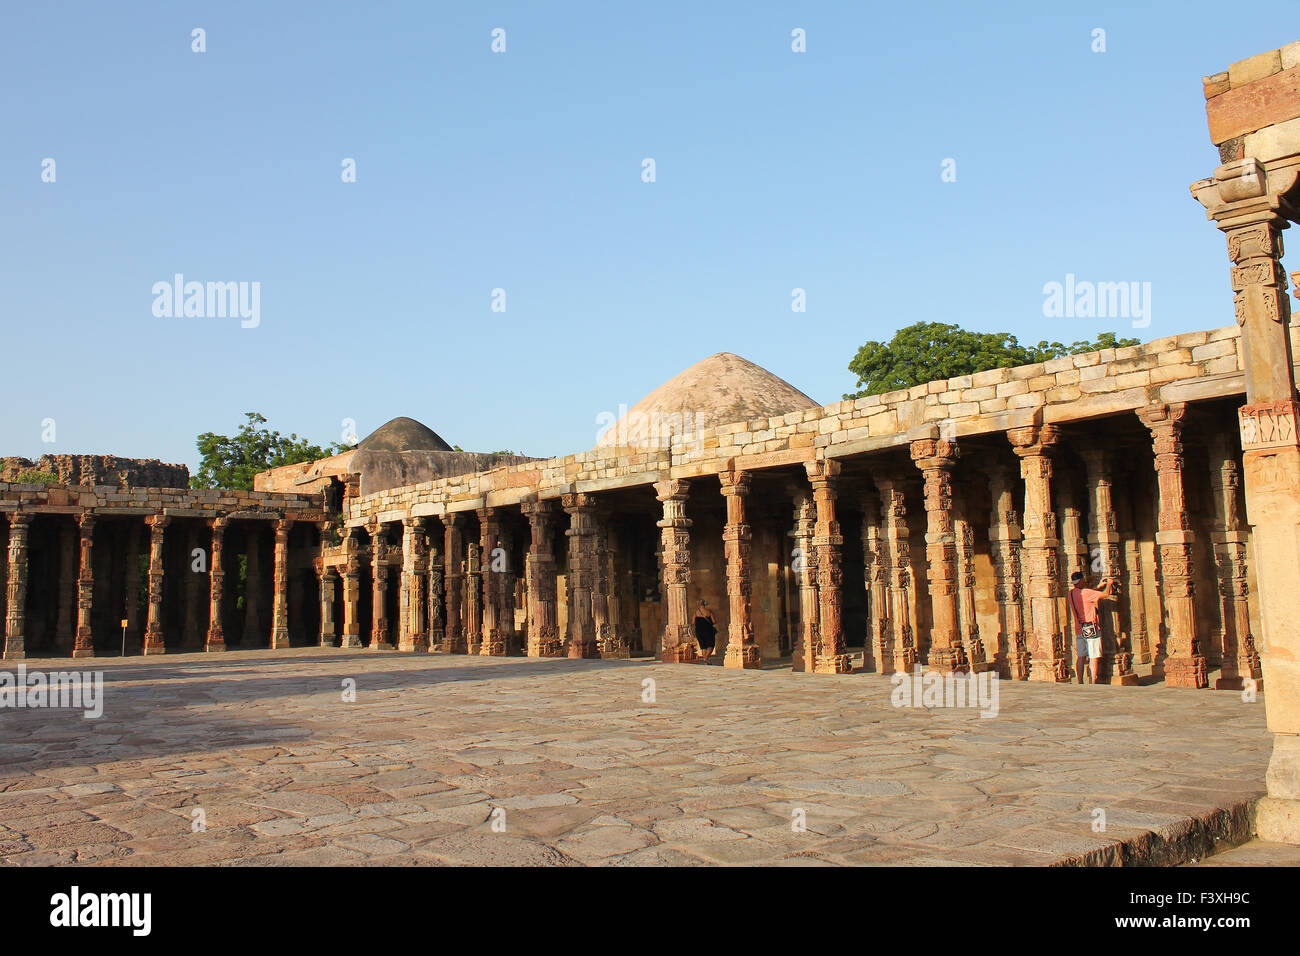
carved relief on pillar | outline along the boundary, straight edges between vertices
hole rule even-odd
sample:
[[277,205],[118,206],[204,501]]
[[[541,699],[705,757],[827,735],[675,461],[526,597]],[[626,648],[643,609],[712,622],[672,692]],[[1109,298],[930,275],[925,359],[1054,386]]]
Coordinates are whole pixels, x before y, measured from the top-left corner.
[[403,519],[402,557],[399,599],[399,626],[398,651],[425,652],[430,648],[425,622],[425,585],[424,576],[427,572],[424,551],[424,527],[421,519],[409,516]]
[[887,639],[888,617],[887,563],[884,554],[879,502],[874,489],[868,489],[862,496],[862,516],[861,533],[864,561],[864,586],[868,602],[867,631],[864,637],[863,668],[869,671],[875,669],[872,658],[883,660]]
[[79,597],[78,549],[79,539],[75,517],[73,521],[61,522],[58,553],[59,561],[57,596],[57,614],[54,635],[54,648],[56,652],[74,652],[76,647],[77,609]]
[[596,506],[594,498],[589,494],[577,493],[562,496],[562,506],[571,519],[568,531],[568,610],[569,642],[567,656],[571,658],[598,658],[600,653],[597,641],[592,599],[595,582],[595,537],[594,514]]
[[[1088,543],[1091,562],[1083,571],[1090,574],[1095,567],[1100,578],[1111,578],[1122,584],[1124,576],[1124,543],[1121,535],[1113,497],[1114,469],[1112,448],[1103,443],[1094,441],[1079,449],[1086,466],[1090,502]],[[1102,627],[1103,655],[1099,670],[1101,682],[1112,681],[1127,685],[1138,683],[1138,676],[1133,669],[1133,654],[1130,635],[1121,626],[1120,604],[1125,598],[1118,594],[1114,600],[1103,601],[1098,607],[1098,621]]]
[[79,534],[79,568],[77,580],[77,618],[75,640],[72,656],[76,658],[94,657],[92,626],[92,609],[94,582],[93,565],[93,534],[96,518],[92,512],[86,511],[78,516]]
[[837,462],[826,458],[804,463],[812,488],[816,514],[813,545],[816,554],[818,621],[816,655],[811,669],[817,673],[850,673],[853,667],[844,641],[842,619],[842,551],[843,539],[835,513],[836,481],[841,465]]
[[933,669],[947,673],[969,671],[969,659],[958,629],[956,553],[951,475],[959,455],[956,442],[946,439],[922,439],[912,442],[910,448],[912,459],[923,474],[925,508],[927,516],[926,551],[928,577],[933,619],[928,664]]
[[558,629],[558,605],[557,582],[553,545],[555,515],[553,502],[534,500],[523,502],[521,507],[529,522],[531,536],[526,561],[527,609],[527,656],[532,657],[562,657],[566,651]]
[[222,620],[224,603],[224,535],[228,525],[228,517],[220,516],[209,520],[211,531],[211,551],[209,565],[209,621],[205,642],[205,650],[212,652],[223,652],[226,648],[223,624]]
[[501,576],[505,568],[504,551],[501,547],[501,517],[499,509],[483,507],[478,510],[483,567],[481,584],[482,592],[482,625],[478,654],[485,656],[504,656],[507,650],[500,623],[506,609],[502,608]]
[[911,619],[911,597],[912,579],[910,537],[905,496],[906,483],[901,475],[886,473],[875,478],[880,495],[882,523],[882,557],[885,564],[885,581],[887,592],[887,619],[880,645],[881,673],[910,673],[918,661]]
[[148,575],[148,611],[143,651],[145,655],[165,653],[162,616],[164,565],[164,533],[171,520],[169,516],[160,513],[149,516],[145,520],[150,529],[150,545]]
[[612,513],[605,513],[602,522],[605,556],[601,563],[607,576],[605,585],[607,622],[607,637],[599,644],[602,658],[627,659],[631,656],[630,639],[632,629],[624,618],[624,604],[627,580],[621,546],[620,526]]
[[359,552],[360,547],[355,528],[347,528],[344,533],[342,544],[344,559],[342,576],[343,584],[343,601],[344,619],[340,646],[346,648],[361,648],[359,606],[360,596],[361,558]]
[[661,658],[663,662],[693,663],[699,658],[692,631],[687,591],[690,575],[690,529],[693,523],[686,515],[686,502],[689,492],[689,482],[684,479],[673,479],[654,483],[657,500],[663,505],[663,518],[656,524],[661,530],[661,555],[665,613],[665,628],[661,644]]
[[1159,492],[1159,513],[1157,537],[1159,568],[1167,634],[1164,665],[1167,686],[1201,688],[1208,687],[1207,661],[1199,645],[1194,594],[1192,548],[1193,536],[1184,493],[1182,431],[1189,413],[1184,403],[1148,407],[1139,411],[1138,416],[1151,432]]
[[975,537],[971,521],[972,503],[972,483],[968,477],[954,482],[954,537],[958,591],[958,621],[961,644],[966,651],[971,672],[981,672],[990,668],[979,630],[976,603]]
[[25,605],[27,592],[29,548],[29,535],[33,514],[16,512],[9,515],[9,534],[7,555],[6,614],[4,660],[26,658],[25,637]]
[[1028,680],[1030,672],[1029,655],[1025,636],[1021,563],[1021,534],[1020,517],[1015,507],[1014,486],[1015,477],[1011,464],[1000,458],[986,462],[991,501],[989,533],[991,557],[995,574],[995,596],[999,610],[1000,632],[995,666],[1003,679]]
[[1242,519],[1240,506],[1241,468],[1227,435],[1219,433],[1211,446],[1211,479],[1214,519],[1212,538],[1223,630],[1223,658],[1220,676],[1216,682],[1216,689],[1242,689],[1247,679],[1253,680],[1257,689],[1262,685],[1262,671],[1250,623],[1248,575],[1248,532]]
[[430,650],[445,650],[446,628],[445,622],[444,575],[444,553],[445,542],[441,531],[429,527],[427,535],[427,596],[426,603]]
[[290,518],[283,518],[273,522],[274,536],[273,601],[271,647],[275,649],[285,649],[290,647],[288,603],[288,539],[294,520]]
[[724,667],[757,669],[761,667],[761,653],[754,637],[752,619],[752,529],[747,519],[745,507],[751,481],[749,473],[742,471],[727,471],[719,474],[722,493],[726,503],[726,522],[723,533],[729,613],[728,624],[728,641],[724,656]]
[[478,655],[481,649],[483,616],[482,597],[482,556],[480,540],[467,536],[465,543],[465,567],[463,624],[467,653],[473,655]]
[[791,566],[798,592],[798,631],[792,647],[792,669],[797,672],[812,671],[819,643],[819,609],[817,575],[818,563],[814,541],[816,518],[816,507],[810,489],[796,487],[791,490],[794,509],[794,526],[791,533],[794,543]]
[[371,526],[372,555],[371,559],[372,577],[372,630],[369,650],[391,650],[395,647],[391,639],[391,624],[387,614],[387,593],[389,582],[388,549],[383,522],[374,521]]
[[337,574],[335,568],[325,564],[324,559],[318,557],[314,562],[314,567],[318,580],[320,611],[320,623],[319,646],[324,647],[333,647],[337,638],[337,625],[334,608],[337,588]]
[[1053,453],[1059,437],[1056,428],[1050,425],[1033,425],[1009,430],[1007,434],[1014,451],[1021,461],[1021,475],[1024,486],[1024,510],[1021,552],[1023,585],[1027,593],[1030,618],[1027,641],[1030,660],[1030,679],[1063,682],[1070,680],[1069,649],[1061,618],[1060,557],[1052,495]]
[[468,653],[468,643],[464,630],[462,605],[465,553],[462,515],[451,513],[443,517],[444,531],[444,585],[445,625],[442,651],[449,653]]

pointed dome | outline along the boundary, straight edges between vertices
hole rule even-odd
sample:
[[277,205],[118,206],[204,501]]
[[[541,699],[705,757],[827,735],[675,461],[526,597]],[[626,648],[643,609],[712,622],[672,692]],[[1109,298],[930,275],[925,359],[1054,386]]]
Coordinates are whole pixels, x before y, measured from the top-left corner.
[[388,451],[408,451],[412,450],[443,451],[453,451],[452,447],[433,431],[421,423],[408,417],[396,417],[378,428],[357,445],[357,450]]
[[770,372],[735,354],[723,352],[709,357],[688,368],[644,397],[600,437],[596,447],[652,445],[658,447],[666,446],[668,436],[731,423],[786,415],[793,411],[819,407],[817,402]]

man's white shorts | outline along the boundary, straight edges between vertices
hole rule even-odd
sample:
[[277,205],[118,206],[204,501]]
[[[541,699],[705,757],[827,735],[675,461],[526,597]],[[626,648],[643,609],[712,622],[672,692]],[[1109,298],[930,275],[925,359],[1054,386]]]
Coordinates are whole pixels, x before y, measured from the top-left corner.
[[1076,657],[1087,657],[1090,659],[1096,659],[1101,657],[1101,637],[1087,638],[1080,632],[1076,634]]

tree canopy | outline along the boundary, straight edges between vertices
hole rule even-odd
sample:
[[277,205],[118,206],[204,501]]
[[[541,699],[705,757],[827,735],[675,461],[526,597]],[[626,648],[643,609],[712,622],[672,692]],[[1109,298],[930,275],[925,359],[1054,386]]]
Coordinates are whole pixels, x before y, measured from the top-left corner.
[[246,412],[247,421],[234,437],[207,432],[199,435],[195,441],[201,457],[197,474],[191,476],[191,487],[252,490],[254,474],[284,465],[312,461],[345,451],[351,446],[335,443],[327,447],[318,446],[292,433],[287,437],[263,427],[268,420],[258,412]]
[[952,323],[918,322],[897,331],[889,342],[869,341],[860,347],[848,367],[858,378],[859,391],[842,396],[847,399],[879,394],[928,382],[992,369],[1036,363],[1064,355],[1140,344],[1138,339],[1119,338],[1112,332],[1101,333],[1095,341],[1081,340],[1070,344],[1042,341],[1033,346],[1021,345],[1015,336],[1008,333],[985,333],[966,330]]

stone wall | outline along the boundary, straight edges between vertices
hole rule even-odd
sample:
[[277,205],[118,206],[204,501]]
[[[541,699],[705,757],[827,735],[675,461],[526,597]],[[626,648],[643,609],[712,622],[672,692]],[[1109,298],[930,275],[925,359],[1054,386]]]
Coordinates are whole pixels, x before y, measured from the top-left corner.
[[51,473],[57,476],[61,485],[108,485],[124,487],[188,488],[190,476],[186,465],[168,464],[156,459],[135,459],[104,455],[46,454],[35,462],[19,457],[0,457],[0,482],[15,482],[24,472],[35,471]]

